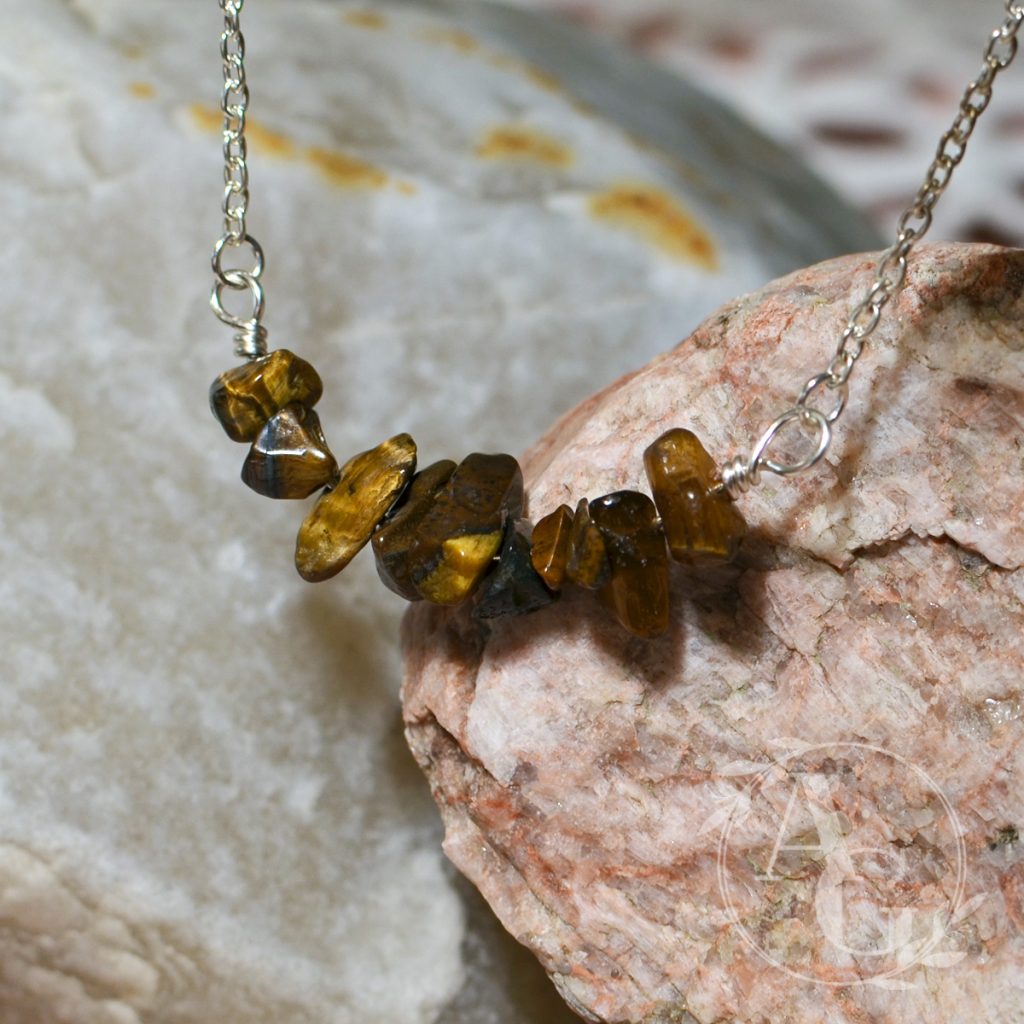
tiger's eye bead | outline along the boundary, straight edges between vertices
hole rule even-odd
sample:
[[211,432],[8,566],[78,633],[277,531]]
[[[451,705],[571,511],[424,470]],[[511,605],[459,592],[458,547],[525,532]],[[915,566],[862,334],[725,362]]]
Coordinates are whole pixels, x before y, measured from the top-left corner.
[[309,408],[315,405],[322,395],[322,381],[313,366],[286,349],[279,349],[261,358],[234,368],[220,375],[210,388],[210,404],[213,412],[233,441],[250,442],[255,439],[269,419],[287,405],[297,403]]
[[717,481],[715,463],[696,436],[689,430],[673,428],[654,441],[644,453],[644,462],[656,506],[660,514],[672,557],[680,562],[695,564],[710,560],[728,560],[734,556],[746,531],[746,524],[732,500],[725,494],[710,494],[709,490]]
[[505,616],[526,614],[552,603],[557,596],[547,586],[532,564],[530,540],[516,528],[508,528],[502,547],[497,567],[486,577],[479,590],[479,598],[472,611],[472,616],[477,619],[487,619]]
[[331,483],[338,468],[335,458],[328,448],[315,412],[293,403],[272,416],[257,436],[243,466],[242,479],[250,488],[267,497],[297,499],[306,498],[315,491]]
[[297,539],[295,560],[300,576],[311,582],[323,581],[339,573],[369,540],[375,528],[405,488],[415,469],[417,447],[410,434],[402,433],[350,459],[342,468],[334,486],[323,494],[301,526]]
[[669,620],[669,562],[665,536],[661,529],[655,504],[646,494],[625,490],[606,495],[590,502],[590,516],[603,535],[611,567],[611,579],[601,591],[601,599],[611,607],[622,626],[632,634],[643,637],[654,637],[666,631]]
[[411,576],[409,562],[410,551],[416,539],[420,523],[432,504],[438,491],[450,478],[457,465],[453,460],[440,460],[416,473],[405,492],[371,537],[378,576],[389,589],[411,601],[422,600]]
[[586,589],[599,589],[607,583],[611,574],[611,566],[608,558],[604,537],[592,520],[587,499],[582,497],[577,505],[570,532],[568,557],[565,574],[567,579]]
[[569,553],[570,534],[573,522],[573,512],[568,505],[563,504],[553,512],[539,520],[533,528],[531,543],[531,560],[534,568],[550,589],[559,590],[564,582]]
[[458,604],[470,595],[484,576],[501,547],[507,521],[521,516],[524,495],[522,473],[516,460],[509,455],[472,453],[460,463],[423,519],[409,557],[410,572],[420,596],[432,602],[445,605]]

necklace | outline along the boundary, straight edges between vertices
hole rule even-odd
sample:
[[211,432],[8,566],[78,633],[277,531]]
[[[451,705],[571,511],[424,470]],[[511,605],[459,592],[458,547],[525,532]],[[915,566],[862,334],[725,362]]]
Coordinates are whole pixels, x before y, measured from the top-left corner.
[[[553,510],[531,525],[523,516],[525,494],[521,468],[511,455],[473,452],[458,463],[445,458],[418,470],[416,443],[403,432],[339,465],[328,446],[314,408],[324,388],[312,365],[284,348],[268,352],[263,284],[264,253],[247,229],[249,174],[245,129],[250,97],[240,16],[245,0],[218,0],[225,19],[221,37],[224,180],[223,231],[214,248],[211,305],[219,320],[235,329],[235,352],[247,362],[220,375],[210,389],[211,408],[231,439],[251,445],[241,473],[245,484],[271,498],[303,499],[322,492],[298,530],[295,563],[302,578],[315,583],[334,577],[369,543],[383,584],[406,599],[454,606],[468,601],[477,620],[533,612],[551,603],[570,584],[594,591],[627,631],[641,637],[657,637],[669,627],[669,565],[674,561],[697,569],[734,558],[747,530],[736,500],[758,484],[765,471],[785,478],[809,470],[824,458],[846,404],[849,379],[885,307],[904,285],[909,254],[930,228],[934,209],[961,160],[978,119],[991,101],[994,80],[1015,58],[1024,9],[1019,0],[1006,0],[1004,22],[989,35],[981,71],[966,87],[950,128],[943,134],[920,189],[897,223],[895,242],[879,256],[871,286],[851,311],[828,365],[805,381],[792,405],[769,424],[747,453],[730,457],[719,466],[692,431],[676,426],[655,439],[642,454],[652,495],[624,489]],[[248,249],[252,261],[248,270],[224,266],[228,251]],[[241,293],[249,315],[235,315],[224,305],[227,292]]]

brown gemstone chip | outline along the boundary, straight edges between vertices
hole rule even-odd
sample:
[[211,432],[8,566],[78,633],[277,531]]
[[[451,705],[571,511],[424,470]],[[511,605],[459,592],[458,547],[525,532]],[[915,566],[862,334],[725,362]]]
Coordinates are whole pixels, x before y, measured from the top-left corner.
[[385,585],[394,592],[411,601],[422,599],[410,574],[409,555],[418,533],[420,523],[432,504],[438,491],[449,480],[457,465],[454,460],[438,460],[415,474],[405,492],[371,537],[378,574]]
[[718,482],[715,463],[694,433],[683,428],[673,428],[662,435],[644,452],[644,463],[672,557],[681,563],[696,564],[712,560],[728,560],[734,557],[746,532],[746,524],[731,498],[723,493],[710,494],[710,488]]
[[311,582],[323,581],[339,573],[369,540],[375,528],[404,490],[416,468],[416,444],[408,433],[402,433],[350,459],[341,469],[336,484],[322,495],[299,529],[294,562],[301,576]]
[[585,589],[599,589],[607,583],[611,574],[611,566],[608,558],[604,537],[592,520],[587,499],[582,497],[577,505],[570,532],[568,556],[565,577]]
[[332,482],[338,469],[336,460],[327,446],[316,413],[298,404],[291,404],[272,416],[263,427],[253,444],[242,468],[242,480],[259,494],[276,499],[302,499]]
[[212,411],[231,439],[241,442],[253,442],[270,418],[286,406],[295,402],[311,409],[322,397],[322,381],[313,366],[288,350],[279,349],[263,357],[234,368],[220,375],[211,386],[209,398]]
[[572,510],[568,505],[562,504],[553,512],[539,520],[533,529],[531,541],[531,560],[534,568],[550,589],[559,590],[564,582],[569,553],[569,547],[573,516]]
[[531,541],[514,526],[507,529],[497,565],[485,578],[478,591],[478,600],[473,607],[472,616],[477,619],[488,619],[506,616],[528,614],[552,603],[558,595],[550,590],[531,562]]
[[409,553],[409,570],[420,596],[432,602],[445,605],[458,604],[471,594],[491,566],[501,547],[507,522],[521,516],[524,498],[522,472],[517,462],[511,455],[472,453],[465,458],[437,494],[433,504],[421,520],[417,537]]
[[601,592],[601,599],[609,605],[624,628],[637,636],[652,637],[665,633],[669,620],[669,560],[665,536],[661,528],[655,504],[647,494],[623,489],[590,501],[590,515],[604,538],[612,576]]

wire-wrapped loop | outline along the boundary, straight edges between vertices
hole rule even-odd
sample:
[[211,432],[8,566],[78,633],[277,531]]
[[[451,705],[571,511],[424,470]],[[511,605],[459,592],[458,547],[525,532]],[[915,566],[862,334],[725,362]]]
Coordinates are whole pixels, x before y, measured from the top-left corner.
[[[211,291],[210,304],[213,311],[222,322],[236,329],[235,340],[235,350],[238,355],[251,359],[265,355],[267,350],[267,330],[262,324],[264,309],[264,290],[257,277],[248,271],[228,270],[223,273],[224,281],[216,281]],[[248,289],[251,299],[251,312],[248,317],[231,314],[223,305],[223,293],[225,287],[237,291]]]
[[[265,263],[263,251],[259,244],[247,231],[246,222],[249,206],[249,176],[245,130],[250,97],[245,68],[245,41],[240,28],[239,17],[245,0],[218,0],[224,16],[224,27],[220,38],[223,78],[221,109],[223,116],[222,143],[224,162],[224,185],[221,208],[224,218],[223,233],[216,244],[212,258],[212,268],[215,280],[210,300],[213,311],[222,322],[237,329],[234,337],[236,354],[249,359],[255,359],[267,353],[267,332],[262,323],[265,305],[263,288],[260,282]],[[249,317],[239,317],[227,312],[223,304],[224,289],[251,292],[252,312]],[[225,268],[223,264],[225,249],[248,246],[253,260],[251,269]]]
[[[831,423],[826,415],[817,409],[798,405],[790,408],[776,419],[759,439],[748,458],[735,457],[727,461],[720,471],[721,483],[717,489],[724,491],[734,498],[759,484],[761,469],[767,470],[779,476],[788,476],[810,468],[823,458],[831,443],[832,437]],[[769,450],[784,427],[797,420],[813,424],[816,429],[815,446],[811,452],[801,458],[782,463],[769,457]]]
[[[799,472],[816,464],[825,454],[831,441],[832,426],[841,416],[847,404],[847,384],[867,341],[879,324],[883,310],[905,284],[908,255],[932,225],[934,208],[962,160],[979,118],[990,104],[994,78],[1012,62],[1018,50],[1018,35],[1024,20],[1024,0],[1006,0],[1006,19],[988,38],[981,72],[966,86],[951,126],[940,138],[936,153],[913,200],[898,220],[895,242],[879,257],[871,287],[852,308],[827,369],[810,378],[804,385],[793,407],[774,421],[755,446],[750,458],[734,457],[723,465],[718,489],[735,497],[757,485],[761,468],[784,476]],[[766,452],[783,426],[797,419],[817,425],[817,449],[806,457],[787,464],[768,459]],[[837,395],[830,409],[824,413],[810,405],[811,397],[823,384]]]
[[721,484],[717,490],[721,490],[734,498],[749,491],[760,482],[760,467],[741,456],[735,456],[727,461],[720,469]]

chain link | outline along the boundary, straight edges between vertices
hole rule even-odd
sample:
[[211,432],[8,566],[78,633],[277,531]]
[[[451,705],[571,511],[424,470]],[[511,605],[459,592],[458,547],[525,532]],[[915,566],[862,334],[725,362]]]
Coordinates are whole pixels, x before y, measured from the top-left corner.
[[[983,69],[964,91],[953,123],[940,139],[935,156],[914,199],[898,220],[895,242],[879,257],[872,285],[850,313],[835,352],[826,369],[807,381],[793,406],[777,418],[762,435],[748,456],[735,456],[722,466],[720,489],[734,497],[758,485],[762,468],[784,476],[804,471],[822,460],[832,440],[832,426],[846,407],[848,381],[869,337],[878,325],[885,305],[899,292],[905,282],[908,256],[931,226],[934,208],[962,159],[978,119],[990,103],[994,78],[1012,62],[1018,50],[1018,32],[1024,19],[1024,4],[1019,0],[1005,0],[1006,17],[1002,25],[991,33],[985,50]],[[783,427],[799,418],[800,425],[814,428],[814,448],[808,456],[789,462],[771,460],[768,450]],[[822,388],[836,393],[832,408],[825,414],[809,403],[812,397]]]
[[[265,355],[267,350],[267,333],[262,321],[264,310],[264,291],[260,281],[265,263],[262,247],[247,231],[246,220],[250,199],[245,127],[250,98],[245,69],[245,41],[240,26],[240,16],[245,0],[218,0],[224,19],[224,28],[220,38],[223,78],[222,90],[224,185],[221,208],[224,220],[223,233],[215,245],[211,263],[215,279],[210,299],[211,306],[218,319],[235,329],[235,353],[250,360]],[[229,313],[223,303],[225,290],[248,292],[252,308],[249,317]],[[248,246],[254,261],[251,269],[225,268],[223,264],[225,250],[242,248]]]

